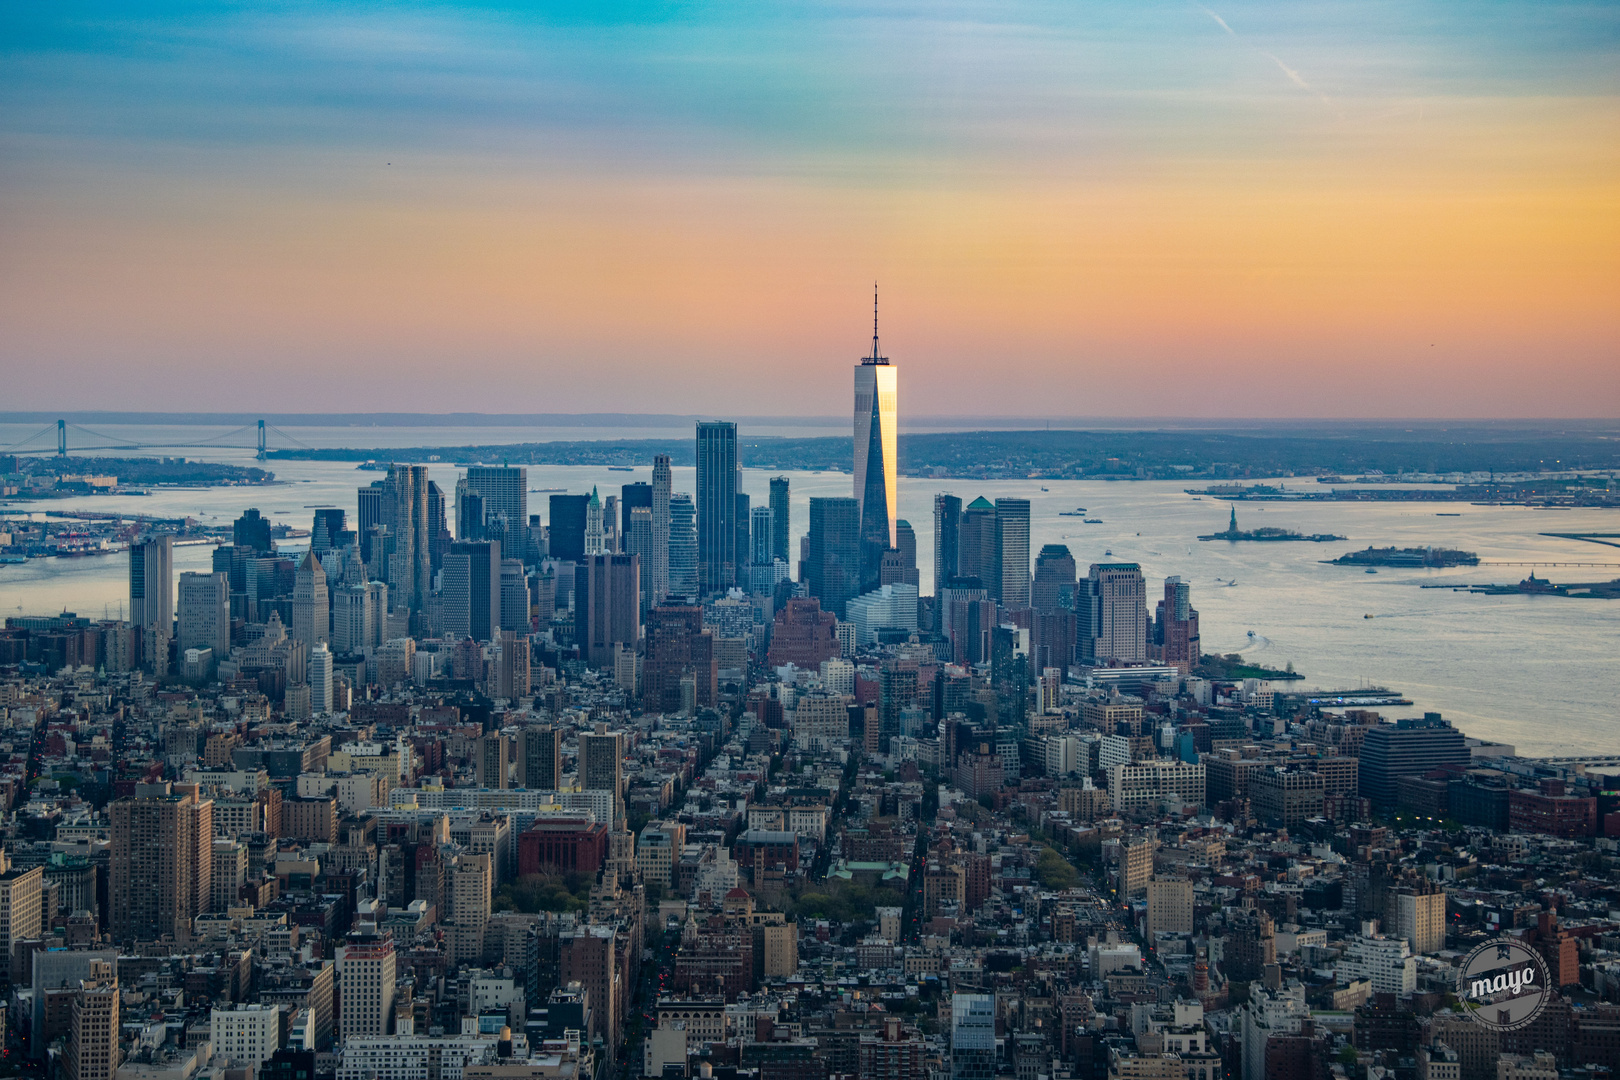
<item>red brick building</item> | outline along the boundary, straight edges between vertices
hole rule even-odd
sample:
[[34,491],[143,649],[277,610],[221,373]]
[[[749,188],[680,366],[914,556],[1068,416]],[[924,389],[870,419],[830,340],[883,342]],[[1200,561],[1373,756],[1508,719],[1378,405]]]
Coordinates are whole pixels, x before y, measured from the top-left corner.
[[586,819],[561,819],[552,821],[538,820],[530,829],[519,835],[519,876],[576,871],[594,874],[599,871],[607,856],[609,845],[608,829],[603,825]]
[[1511,831],[1540,833],[1565,838],[1586,837],[1596,835],[1598,819],[1596,798],[1566,795],[1563,780],[1543,779],[1539,791],[1513,790],[1509,796],[1509,827]]
[[791,663],[801,668],[818,671],[822,660],[840,658],[841,650],[836,634],[836,618],[832,612],[822,611],[819,598],[791,598],[775,617],[768,657],[769,666],[776,667]]

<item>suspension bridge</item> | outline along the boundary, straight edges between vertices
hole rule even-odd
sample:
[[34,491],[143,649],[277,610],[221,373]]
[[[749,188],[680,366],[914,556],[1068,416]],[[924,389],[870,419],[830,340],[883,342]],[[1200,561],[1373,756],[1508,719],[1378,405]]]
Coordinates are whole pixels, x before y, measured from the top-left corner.
[[25,438],[6,446],[0,446],[0,453],[10,454],[45,451],[50,444],[46,441],[53,430],[56,436],[56,454],[63,457],[75,452],[128,450],[211,449],[232,448],[255,449],[258,460],[266,459],[272,435],[281,448],[311,450],[315,448],[263,420],[191,442],[139,442],[102,433],[59,418],[54,426],[48,425]]

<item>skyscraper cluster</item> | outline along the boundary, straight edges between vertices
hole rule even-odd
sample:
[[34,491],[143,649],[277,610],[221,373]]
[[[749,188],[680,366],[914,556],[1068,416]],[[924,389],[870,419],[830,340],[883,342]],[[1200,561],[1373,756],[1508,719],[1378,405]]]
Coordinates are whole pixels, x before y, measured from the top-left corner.
[[965,665],[992,664],[1013,690],[1047,672],[1084,664],[1169,663],[1187,670],[1198,658],[1197,618],[1185,584],[1172,579],[1150,618],[1144,576],[1134,563],[1096,563],[1083,573],[1063,545],[1046,545],[1032,562],[1030,500],[937,494],[933,511],[933,597],[921,597],[916,532],[899,514],[898,370],[881,349],[875,294],[871,349],[853,367],[851,495],[811,497],[796,549],[790,478],[774,476],[759,506],[743,491],[741,445],[735,421],[705,420],[695,425],[693,490],[677,492],[669,456],[655,457],[650,481],[579,493],[549,490],[541,512],[530,513],[528,469],[508,464],[468,466],[455,481],[450,501],[423,465],[395,464],[358,491],[353,529],[342,507],[315,507],[306,552],[279,551],[280,528],[252,509],[236,521],[231,544],[215,550],[212,572],[182,574],[176,611],[171,541],[158,535],[132,546],[130,555],[131,653],[150,669],[190,679],[254,677],[294,711],[340,711],[361,687],[469,679],[505,699],[531,693],[535,657],[571,658],[600,671],[651,707],[692,710],[714,701],[722,674],[765,660],[778,614],[796,597],[817,606],[789,623],[818,626],[819,612],[831,616],[841,652],[919,634],[938,659]]

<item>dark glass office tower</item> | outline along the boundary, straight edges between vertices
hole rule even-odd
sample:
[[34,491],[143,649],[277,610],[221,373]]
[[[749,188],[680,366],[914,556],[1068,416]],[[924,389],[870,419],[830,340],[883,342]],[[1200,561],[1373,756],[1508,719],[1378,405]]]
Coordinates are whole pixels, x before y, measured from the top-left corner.
[[249,508],[233,524],[233,541],[236,546],[246,546],[262,552],[272,551],[274,547],[271,537],[271,521],[261,516],[258,508]]
[[792,561],[789,556],[790,532],[790,487],[789,478],[785,476],[771,478],[769,493],[769,505],[772,512],[773,529],[771,551],[774,558],[780,559],[792,566]]
[[734,422],[706,421],[697,424],[696,441],[697,460],[696,505],[699,591],[703,597],[727,589],[735,582],[738,491],[737,429]]
[[629,537],[632,529],[631,511],[638,507],[651,509],[653,505],[653,486],[643,481],[622,485],[620,503],[620,529],[622,537]]
[[373,528],[384,523],[382,504],[384,481],[378,480],[365,487],[358,488],[357,497],[357,530],[361,551],[362,560],[369,564],[373,562],[372,542]]
[[314,511],[310,548],[317,553],[322,553],[339,546],[341,535],[345,530],[345,511],[340,508],[319,508]]
[[995,555],[995,506],[981,495],[964,508],[958,524],[958,565],[957,576],[978,578],[995,594],[999,588],[999,576]]
[[942,493],[936,495],[934,502],[934,536],[933,587],[936,598],[947,581],[959,575],[960,520],[962,513],[962,502],[960,497]]
[[480,641],[492,640],[500,626],[500,594],[501,544],[495,541],[452,542],[444,560],[442,596],[446,631]]
[[846,601],[858,594],[861,569],[860,561],[859,504],[854,498],[827,497],[810,499],[810,529],[808,541],[807,586],[810,595],[819,599],[824,610],[832,611],[839,619],[844,618]]
[[736,538],[734,544],[734,576],[733,583],[746,589],[748,585],[748,576],[746,568],[750,562],[751,540],[751,497],[745,493],[739,492],[735,499],[736,506],[735,517]]
[[585,553],[585,536],[588,495],[554,494],[549,498],[550,516],[549,544],[551,557],[559,561],[583,562]]

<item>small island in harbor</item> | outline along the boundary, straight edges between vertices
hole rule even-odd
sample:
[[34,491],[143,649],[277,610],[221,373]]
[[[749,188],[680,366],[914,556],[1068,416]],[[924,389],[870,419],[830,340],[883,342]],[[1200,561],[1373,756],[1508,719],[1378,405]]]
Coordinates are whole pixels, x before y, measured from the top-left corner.
[[1346,540],[1348,537],[1331,534],[1303,534],[1296,531],[1273,527],[1264,527],[1253,530],[1238,530],[1234,507],[1232,511],[1228,529],[1221,532],[1198,536],[1199,541],[1226,540],[1235,541],[1292,542],[1334,542]]
[[1411,548],[1374,548],[1370,546],[1365,550],[1347,553],[1335,559],[1323,562],[1338,565],[1430,568],[1479,565],[1479,556],[1473,552],[1435,547]]

